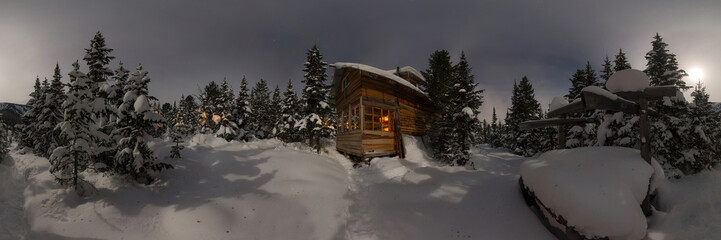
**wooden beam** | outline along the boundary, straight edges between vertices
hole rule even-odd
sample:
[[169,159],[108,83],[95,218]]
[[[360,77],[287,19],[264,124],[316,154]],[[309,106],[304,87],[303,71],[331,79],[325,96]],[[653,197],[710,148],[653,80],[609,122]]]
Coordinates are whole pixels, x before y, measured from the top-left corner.
[[585,109],[586,110],[601,109],[605,110],[620,111],[625,113],[636,114],[639,112],[639,106],[637,103],[627,100],[623,98],[617,98],[613,99],[603,95],[594,92],[588,91],[584,91],[581,93]]
[[661,100],[665,97],[671,97],[676,96],[678,89],[676,86],[657,86],[653,87],[647,87],[643,91],[627,92],[621,92],[613,93],[625,99],[637,102],[643,97],[645,97],[647,101],[652,101]]
[[585,109],[583,101],[575,101],[573,102],[561,107],[547,113],[547,116],[552,118],[557,117],[571,113],[582,111]]
[[533,120],[520,123],[519,126],[521,130],[525,130],[537,128],[550,127],[565,125],[582,124],[595,122],[595,119],[591,118],[553,118],[551,119]]

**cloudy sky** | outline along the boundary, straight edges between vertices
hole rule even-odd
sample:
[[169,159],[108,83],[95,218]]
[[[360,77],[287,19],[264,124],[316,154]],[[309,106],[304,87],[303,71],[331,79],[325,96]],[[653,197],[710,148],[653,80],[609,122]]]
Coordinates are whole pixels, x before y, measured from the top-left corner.
[[580,68],[589,60],[598,72],[603,56],[612,56],[622,47],[636,69],[645,69],[644,54],[651,49],[651,37],[657,32],[661,34],[683,69],[703,68],[705,83],[713,101],[721,101],[721,52],[719,48],[721,44],[721,1],[390,1],[260,1],[103,1],[3,1],[0,5],[0,102],[26,103],[36,76],[49,77],[57,61],[64,75],[70,71],[72,62],[81,58],[95,32],[101,31],[116,58],[110,68],[116,68],[119,60],[132,68],[141,62],[152,79],[149,91],[163,102],[176,100],[182,94],[197,94],[198,88],[212,81],[221,81],[225,76],[236,89],[244,75],[253,84],[262,78],[282,87],[291,79],[299,90],[306,50],[317,43],[327,62],[358,62],[386,69],[409,65],[421,70],[427,69],[428,54],[438,49],[448,49],[456,62],[461,51],[465,51],[477,82],[485,89],[484,115],[489,116],[491,107],[496,106],[501,117],[508,107],[513,82],[527,75],[536,89],[536,96],[545,107],[552,97],[565,94],[570,85],[568,80],[576,68]]

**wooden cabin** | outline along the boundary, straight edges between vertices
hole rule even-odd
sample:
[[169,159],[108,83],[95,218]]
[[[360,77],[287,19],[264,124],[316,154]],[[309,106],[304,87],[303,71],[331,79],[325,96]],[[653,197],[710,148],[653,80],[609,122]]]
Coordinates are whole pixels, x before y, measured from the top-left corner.
[[431,116],[431,103],[426,93],[419,89],[419,85],[425,80],[418,70],[411,67],[400,67],[389,70],[384,70],[363,64],[338,62],[330,65],[335,68],[332,80],[332,95],[335,105],[337,116],[337,150],[348,156],[353,156],[362,160],[374,157],[392,155],[405,156],[402,140],[402,134],[421,136],[426,134],[429,124],[428,120]]

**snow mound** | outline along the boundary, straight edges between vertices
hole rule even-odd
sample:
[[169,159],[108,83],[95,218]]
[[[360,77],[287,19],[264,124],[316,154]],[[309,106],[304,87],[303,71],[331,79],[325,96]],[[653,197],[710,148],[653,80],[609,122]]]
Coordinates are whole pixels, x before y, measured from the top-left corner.
[[564,98],[559,96],[558,96],[557,96],[553,98],[549,105],[549,111],[553,111],[570,103]]
[[649,86],[650,81],[647,75],[643,72],[639,70],[633,69],[627,69],[616,72],[612,75],[606,83],[606,88],[611,92],[641,91]]
[[[571,227],[590,238],[595,237],[604,237],[630,239],[640,239],[644,237],[647,229],[647,222],[640,206],[645,197],[648,190],[650,180],[655,170],[641,158],[639,151],[635,149],[616,147],[583,147],[585,148],[567,149],[550,151],[543,154],[537,159],[524,162],[520,168],[522,178],[524,183],[546,207],[567,220],[567,226]],[[553,222],[553,217],[546,217]]]

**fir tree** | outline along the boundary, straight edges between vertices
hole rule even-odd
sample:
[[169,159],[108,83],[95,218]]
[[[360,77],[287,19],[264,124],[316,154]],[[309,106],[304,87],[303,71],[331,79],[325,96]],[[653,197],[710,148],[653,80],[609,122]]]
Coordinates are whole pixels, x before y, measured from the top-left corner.
[[54,149],[60,145],[60,131],[55,128],[59,123],[63,121],[63,114],[61,106],[62,102],[64,102],[66,97],[64,88],[65,86],[61,81],[62,76],[58,65],[56,64],[54,71],[53,79],[44,92],[45,97],[44,98],[43,110],[37,118],[37,120],[40,124],[38,130],[40,137],[38,140],[38,147],[36,150],[40,156],[48,158]]
[[314,47],[307,51],[307,60],[304,64],[305,68],[302,70],[305,72],[303,82],[306,85],[302,92],[302,96],[300,101],[303,107],[303,112],[300,119],[295,125],[301,129],[303,138],[309,142],[312,147],[319,153],[321,148],[320,139],[326,137],[333,136],[335,123],[334,110],[328,103],[330,88],[325,82],[327,78],[326,73],[327,63],[323,61],[323,57],[316,45]]
[[199,129],[199,122],[200,118],[198,109],[199,107],[192,96],[190,95],[186,97],[181,95],[177,112],[176,123],[177,132],[181,135],[185,136],[196,133]]
[[451,114],[453,113],[449,103],[449,88],[453,86],[454,78],[454,69],[448,52],[444,50],[440,50],[432,53],[429,59],[429,66],[427,70],[422,73],[426,79],[426,81],[423,86],[433,104],[434,112],[440,115],[440,118],[432,118],[430,121],[430,128],[428,133],[431,143],[434,159],[446,164],[452,164],[454,155],[452,150],[453,142],[452,134],[453,130]]
[[612,64],[608,57],[609,56],[606,56],[602,65],[601,75],[600,76],[604,81],[604,83],[612,76],[614,72]]
[[270,110],[270,125],[271,129],[270,133],[270,137],[278,137],[280,120],[281,120],[281,108],[282,101],[278,85],[276,85],[272,95],[269,108]]
[[683,154],[684,158],[677,160],[671,164],[680,169],[686,174],[696,173],[702,170],[712,169],[713,166],[721,162],[721,156],[717,148],[719,145],[719,126],[721,123],[721,116],[715,113],[709,101],[709,96],[703,85],[699,82],[691,94],[693,98],[693,102],[690,106],[689,114],[686,120],[689,134],[685,134],[686,139],[685,143],[686,147]]
[[279,138],[285,142],[296,142],[300,140],[298,134],[299,134],[298,130],[295,125],[299,118],[299,111],[298,99],[297,95],[293,89],[292,82],[289,80],[287,88],[283,95],[283,98],[281,106],[281,117],[279,125]]
[[150,106],[148,94],[148,85],[150,78],[146,76],[148,72],[143,70],[141,65],[139,65],[136,72],[132,74],[126,83],[125,88],[125,95],[123,103],[118,109],[118,127],[113,133],[120,136],[115,157],[115,165],[113,168],[115,172],[123,175],[127,174],[131,176],[141,183],[149,183],[153,180],[149,173],[154,171],[158,172],[164,169],[172,169],[173,167],[166,163],[159,162],[152,150],[148,147],[148,143],[151,137],[150,133],[154,130],[156,125],[164,123],[164,119],[159,115],[153,112]]
[[184,149],[184,145],[180,145],[184,142],[182,136],[182,135],[178,130],[183,127],[181,126],[183,125],[174,125],[176,126],[170,128],[169,136],[175,144],[174,146],[171,146],[171,151],[170,158],[182,158],[180,152],[180,151]]
[[200,105],[201,119],[202,127],[201,132],[206,133],[211,133],[216,132],[219,128],[218,124],[220,121],[220,111],[221,103],[220,101],[224,94],[218,85],[212,80],[209,84],[204,87],[203,91],[200,96]]
[[114,75],[111,77],[114,81],[112,91],[113,89],[113,93],[109,93],[108,98],[108,103],[116,108],[120,106],[123,102],[123,98],[125,94],[124,87],[129,75],[130,71],[124,68],[122,60],[118,68],[114,71]]
[[538,142],[540,142],[541,134],[537,129],[521,131],[519,125],[521,122],[540,119],[538,110],[541,106],[535,98],[534,90],[528,78],[524,76],[518,85],[514,84],[514,89],[511,101],[511,107],[506,121],[508,136],[504,145],[518,155],[530,156],[534,154],[538,151]]
[[600,86],[600,84],[597,80],[595,71],[591,68],[590,62],[587,62],[585,69],[578,69],[574,74],[570,80],[572,85],[569,89],[569,93],[565,97],[570,101],[580,97],[581,90],[588,86]]
[[480,123],[477,116],[480,114],[479,109],[483,103],[482,99],[482,95],[483,90],[476,89],[477,85],[474,81],[474,77],[471,73],[471,67],[469,66],[464,53],[462,52],[459,63],[454,66],[454,84],[451,86],[450,91],[447,95],[450,104],[448,112],[452,131],[452,142],[450,155],[446,155],[451,159],[451,165],[458,165],[463,166],[467,164],[470,158],[469,151],[473,141],[471,133],[477,132],[480,127]]
[[631,66],[626,57],[624,51],[623,53],[622,49],[619,49],[619,53],[615,56],[614,65],[614,71],[616,72],[627,69],[631,69]]
[[244,76],[241,81],[241,82],[237,98],[236,97],[233,112],[233,120],[238,127],[238,137],[240,140],[247,141],[254,136],[250,133],[251,119],[252,110],[251,108],[249,92],[246,78]]
[[224,139],[229,142],[237,137],[237,129],[238,127],[234,121],[231,121],[234,119],[232,115],[233,109],[234,108],[233,104],[234,96],[232,87],[230,87],[225,79],[224,79],[221,85],[221,96],[219,104],[218,113],[220,118],[218,131],[216,133],[217,136]]
[[489,143],[490,143],[492,147],[496,148],[497,147],[502,146],[500,132],[500,128],[496,112],[496,108],[494,107],[493,106],[492,120],[490,128]]
[[653,86],[675,85],[684,90],[689,88],[682,79],[683,77],[688,76],[684,70],[678,68],[675,56],[676,55],[671,53],[665,48],[669,45],[666,44],[658,33],[657,33],[652,42],[652,50],[647,53],[645,57],[647,61],[645,72],[651,80],[650,84]]
[[94,154],[95,144],[94,137],[96,134],[92,125],[94,124],[91,114],[92,94],[91,89],[92,81],[83,73],[79,71],[79,66],[77,60],[73,65],[73,71],[69,73],[70,79],[69,89],[66,95],[66,100],[62,104],[64,116],[63,121],[56,126],[61,132],[60,136],[64,144],[54,150],[50,157],[51,166],[50,171],[61,185],[73,187],[80,196],[85,195],[88,184],[80,185],[84,182],[80,175],[90,164],[90,159]]
[[34,137],[36,133],[37,125],[36,118],[39,113],[43,109],[39,108],[40,102],[40,98],[42,93],[42,89],[39,77],[36,77],[34,88],[33,92],[30,93],[30,98],[26,104],[30,109],[24,113],[21,119],[22,124],[18,127],[19,129],[19,134],[18,149],[21,149],[22,152],[27,152],[28,148],[34,148],[35,146]]
[[273,126],[272,114],[270,93],[266,81],[261,79],[251,91],[250,100],[250,105],[253,113],[253,117],[249,127],[251,133],[258,139],[264,139],[269,137]]

